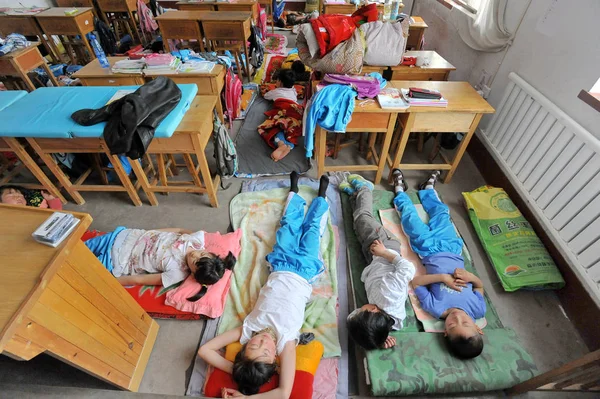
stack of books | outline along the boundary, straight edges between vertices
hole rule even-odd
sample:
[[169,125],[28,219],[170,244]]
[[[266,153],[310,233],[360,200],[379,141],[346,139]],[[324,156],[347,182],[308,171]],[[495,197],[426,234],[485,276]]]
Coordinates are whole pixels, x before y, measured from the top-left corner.
[[408,108],[409,104],[404,100],[402,94],[399,89],[386,87],[380,91],[380,92],[377,96],[378,101],[382,109],[404,110]]
[[37,242],[53,247],[57,247],[73,230],[75,226],[79,223],[79,219],[76,218],[71,214],[59,212],[54,212],[42,225],[35,230],[32,236]]
[[215,62],[193,60],[189,60],[179,66],[179,73],[209,73],[212,71],[216,64]]
[[150,75],[176,73],[181,64],[181,60],[178,58],[170,54],[152,54],[144,58],[147,65],[145,71],[145,73]]
[[409,96],[409,89],[401,89],[402,94],[403,98],[410,106],[437,107],[447,107],[448,101],[441,95],[439,99],[431,98],[415,98]]
[[111,71],[114,73],[140,74],[142,74],[142,70],[144,69],[146,65],[145,61],[141,60],[130,60],[122,60],[118,61],[111,67]]

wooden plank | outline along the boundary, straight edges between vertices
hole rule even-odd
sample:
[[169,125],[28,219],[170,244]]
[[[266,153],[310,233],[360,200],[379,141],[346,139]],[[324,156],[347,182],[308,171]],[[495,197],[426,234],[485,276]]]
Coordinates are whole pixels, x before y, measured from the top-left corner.
[[129,390],[136,392],[138,391],[141,382],[148,362],[155,342],[158,334],[159,326],[156,321],[152,320],[152,323],[149,330],[147,338],[144,344],[143,351],[140,356],[133,375],[130,382]]
[[64,339],[74,345],[86,351],[98,359],[101,359],[108,364],[129,377],[133,375],[135,365],[110,350],[101,343],[83,331],[64,319],[50,308],[38,302],[34,306],[28,316],[33,321]]
[[131,379],[130,377],[104,362],[102,357],[98,357],[91,354],[86,350],[72,343],[37,323],[31,319],[26,319],[22,326],[17,333],[19,337],[46,348],[48,353],[64,362],[84,371],[102,380],[120,387],[126,389]]
[[48,289],[43,293],[38,302],[52,311],[63,322],[69,323],[80,330],[88,336],[94,339],[109,351],[127,361],[134,366],[137,362],[138,356],[141,351],[139,345],[135,345],[134,339],[129,342],[113,335],[104,329],[93,320],[51,289]]
[[121,312],[125,315],[143,332],[148,329],[152,321],[150,317],[144,310],[109,272],[100,264],[98,260],[89,250],[82,241],[80,245],[76,246],[68,260],[69,265],[90,284]]
[[10,353],[12,358],[18,358],[18,360],[22,360],[27,361],[46,351],[46,348],[24,338],[17,335],[14,335],[8,342],[5,347],[3,351]]
[[97,287],[93,286],[74,270],[69,264],[64,264],[57,275],[67,284],[101,312],[104,316],[115,323],[129,335],[133,337],[137,342],[141,344],[145,341],[148,330],[148,326],[140,322],[136,325],[137,318],[130,318],[128,314],[123,314],[116,306],[103,296]]
[[411,132],[468,132],[476,114],[472,113],[463,113],[447,112],[442,110],[438,113],[416,114],[413,129],[412,127]]
[[352,120],[348,123],[346,131],[354,131],[369,132],[378,131],[385,132],[387,129],[390,116],[390,112],[378,113],[362,113],[359,109],[355,109],[352,115]]

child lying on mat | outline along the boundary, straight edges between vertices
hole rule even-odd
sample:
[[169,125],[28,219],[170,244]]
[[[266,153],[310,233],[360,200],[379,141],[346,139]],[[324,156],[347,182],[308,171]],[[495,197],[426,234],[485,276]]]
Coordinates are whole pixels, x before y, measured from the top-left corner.
[[48,208],[58,210],[62,210],[62,204],[60,199],[56,198],[44,190],[27,190],[19,186],[13,185],[6,185],[1,187],[0,188],[0,203],[10,204],[15,205],[30,206],[42,208]]
[[[252,395],[257,398],[289,398],[295,378],[296,348],[304,318],[305,309],[312,292],[311,281],[325,269],[320,254],[320,238],[325,229],[329,208],[325,195],[329,180],[325,175],[321,177],[318,197],[314,199],[304,216],[305,201],[298,193],[298,174],[294,172],[290,175],[291,185],[280,227],[276,234],[276,242],[272,252],[266,257],[271,273],[266,283],[262,288],[253,310],[245,319],[241,327],[227,331],[200,347],[198,355],[210,365],[231,374],[240,392],[226,388],[223,393],[224,397],[236,397],[244,395]],[[267,393],[256,395],[260,386],[267,382],[277,369],[277,358],[279,358],[280,371],[279,387]],[[233,363],[227,360],[221,355],[220,350],[229,344],[238,341],[243,345]]]
[[281,69],[279,72],[277,88],[264,94],[264,99],[274,101],[273,109],[266,112],[267,120],[257,127],[258,132],[266,143],[271,147],[275,149],[271,154],[271,158],[276,162],[288,155],[298,142],[298,138],[302,135],[302,127],[303,107],[297,103],[297,94],[294,85],[296,77],[295,72],[289,69],[285,70]]
[[[161,285],[168,287],[184,280],[191,272],[198,284],[211,285],[220,280],[226,270],[232,270],[236,260],[231,251],[224,259],[204,250],[204,231],[193,233],[188,230],[173,228],[152,230],[130,229],[120,226],[113,232],[87,240],[85,244],[122,285]],[[204,286],[199,293],[187,299],[191,301],[198,301],[206,291]]]
[[397,168],[393,172],[393,181],[396,195],[394,201],[395,208],[400,212],[403,229],[409,238],[412,249],[422,258],[422,262],[428,274],[415,277],[411,283],[423,309],[438,319],[445,319],[445,334],[450,350],[457,356],[465,359],[477,357],[483,350],[482,330],[475,324],[475,319],[485,317],[486,307],[482,282],[477,276],[465,270],[462,256],[463,240],[458,236],[450,217],[448,207],[441,202],[434,188],[441,171],[436,171],[424,182],[419,187],[419,196],[424,209],[429,215],[429,223],[425,224],[419,216],[410,198],[405,192],[407,187],[402,172]]
[[364,282],[369,303],[353,311],[347,318],[347,323],[350,336],[364,349],[390,348],[396,344],[395,338],[389,335],[390,331],[402,329],[402,323],[406,316],[405,305],[408,294],[408,286],[415,274],[414,264],[400,256],[400,242],[379,223],[372,214],[373,204],[372,196],[373,184],[358,175],[349,175],[346,182],[340,184],[339,189],[349,195],[353,211],[353,222],[356,235],[362,247],[363,254],[368,264],[364,269],[361,275],[361,281]]

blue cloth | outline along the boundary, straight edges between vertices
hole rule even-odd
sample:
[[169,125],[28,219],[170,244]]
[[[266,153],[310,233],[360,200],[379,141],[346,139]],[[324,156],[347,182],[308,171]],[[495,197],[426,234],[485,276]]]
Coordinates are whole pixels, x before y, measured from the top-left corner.
[[398,193],[394,199],[394,204],[400,215],[404,231],[409,236],[411,247],[421,258],[425,258],[431,255],[444,252],[460,255],[464,244],[462,239],[458,236],[451,220],[448,207],[440,201],[435,190],[431,189],[427,190],[420,190],[418,194],[424,209],[429,214],[429,223],[427,224],[422,221],[408,195],[403,192]]
[[305,216],[304,209],[306,202],[301,196],[291,192],[283,216],[280,222],[281,226],[276,234],[276,242],[271,253],[266,258],[270,264],[273,272],[280,272],[285,271],[295,273],[310,282],[324,270],[323,262],[320,256],[320,238],[323,232],[327,219],[329,206],[325,198],[318,197],[313,200]]
[[113,232],[87,240],[85,244],[101,262],[108,271],[112,273],[113,267],[111,253],[112,248],[117,235],[121,232],[127,228],[119,225]]
[[380,88],[382,89],[386,87],[387,83],[387,82],[380,73],[376,72],[373,72],[366,75],[372,77],[378,80],[380,84]]
[[306,156],[308,158],[312,157],[314,146],[314,133],[317,124],[327,131],[336,132],[345,132],[347,124],[350,122],[354,108],[357,92],[348,85],[332,84],[324,87],[313,97],[308,109],[305,113],[304,129]]
[[272,3],[272,8],[273,20],[276,21],[280,18],[285,8],[285,1],[279,1],[273,0]]
[[292,149],[296,146],[292,143],[286,140],[284,133],[281,130],[280,132],[276,134],[274,138],[276,143],[279,141],[283,141],[284,143]]
[[[26,91],[10,90],[0,91],[0,111],[28,94]],[[8,115],[5,116],[8,117]]]
[[[464,267],[464,260],[461,255],[463,246],[463,241],[458,235],[451,220],[448,207],[441,202],[435,190],[431,189],[419,190],[419,197],[424,209],[429,214],[429,224],[423,222],[408,195],[403,192],[398,193],[394,200],[394,205],[401,214],[402,227],[409,238],[412,249],[422,257],[422,263],[426,269],[428,274],[454,274],[455,269]],[[419,299],[422,308],[433,316],[439,319],[444,312],[451,308],[461,309],[474,319],[484,317],[486,310],[485,300],[479,292],[473,290],[472,284],[468,283],[460,292],[452,289],[442,283],[435,283],[428,286],[420,286],[415,289],[415,293]]]

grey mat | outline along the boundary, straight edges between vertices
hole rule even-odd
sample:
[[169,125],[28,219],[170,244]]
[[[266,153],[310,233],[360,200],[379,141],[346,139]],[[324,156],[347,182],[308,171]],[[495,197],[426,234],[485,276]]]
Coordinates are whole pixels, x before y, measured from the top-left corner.
[[272,108],[272,103],[258,96],[248,111],[247,115],[241,128],[234,140],[238,155],[238,170],[237,177],[251,178],[255,177],[288,174],[294,171],[301,173],[307,172],[310,168],[309,161],[305,156],[304,141],[301,137],[298,144],[282,161],[274,162],[270,157],[273,149],[266,144],[257,132],[257,127],[267,119],[264,113]]

